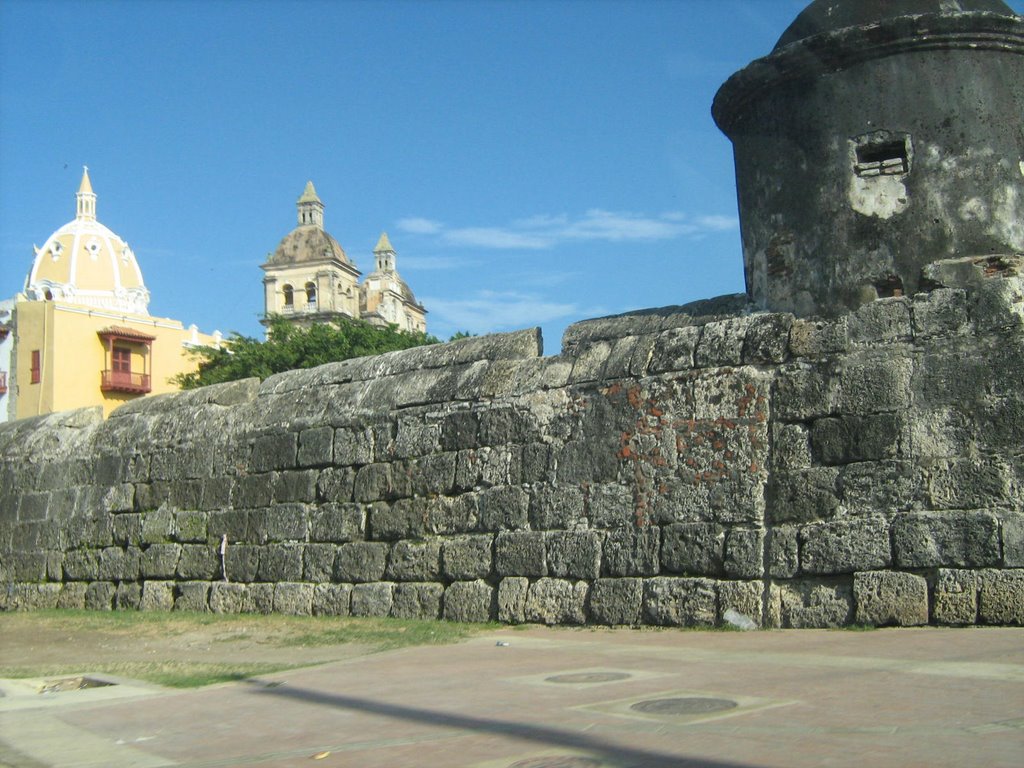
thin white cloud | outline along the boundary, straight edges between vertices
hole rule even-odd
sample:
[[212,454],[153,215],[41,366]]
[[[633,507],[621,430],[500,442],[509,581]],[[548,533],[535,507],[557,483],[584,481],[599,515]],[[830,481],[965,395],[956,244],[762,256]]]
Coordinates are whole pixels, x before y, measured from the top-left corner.
[[550,301],[538,295],[513,291],[498,291],[482,290],[470,297],[459,299],[446,299],[439,297],[424,297],[424,304],[429,307],[432,320],[449,327],[467,329],[476,334],[483,334],[506,330],[525,328],[561,319],[601,313],[602,308],[585,308],[575,303]]
[[397,223],[397,228],[402,231],[417,234],[435,234],[441,231],[443,225],[439,222],[425,218],[419,217],[402,218]]
[[410,233],[437,236],[444,244],[501,250],[547,250],[567,241],[596,241],[613,242],[662,241],[685,237],[700,237],[706,234],[734,229],[739,225],[735,217],[716,215],[692,216],[680,211],[672,211],[653,216],[637,213],[590,209],[580,216],[573,218],[563,214],[556,215],[542,214],[514,221],[509,226],[495,227],[449,227],[437,221],[419,217],[406,218],[398,221],[398,228]]

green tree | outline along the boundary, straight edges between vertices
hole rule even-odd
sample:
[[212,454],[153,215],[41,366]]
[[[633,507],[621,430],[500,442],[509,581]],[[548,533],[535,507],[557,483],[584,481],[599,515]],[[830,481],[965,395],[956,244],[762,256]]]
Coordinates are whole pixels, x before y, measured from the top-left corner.
[[175,375],[170,381],[184,390],[251,377],[265,378],[275,373],[294,369],[314,367],[326,363],[440,342],[437,338],[427,334],[401,331],[395,327],[381,328],[359,320],[339,319],[329,323],[317,323],[304,327],[296,325],[279,316],[270,318],[267,341],[261,341],[234,332],[221,348],[206,346],[196,347],[193,352],[199,359],[198,369],[193,372]]

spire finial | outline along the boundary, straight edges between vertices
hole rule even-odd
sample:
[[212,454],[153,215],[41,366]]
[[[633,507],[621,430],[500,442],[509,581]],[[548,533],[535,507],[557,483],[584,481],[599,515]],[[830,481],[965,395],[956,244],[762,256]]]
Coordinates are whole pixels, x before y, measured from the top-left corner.
[[83,165],[83,174],[79,189],[76,195],[76,218],[83,219],[95,220],[96,216],[96,196],[94,193],[88,173],[88,167]]

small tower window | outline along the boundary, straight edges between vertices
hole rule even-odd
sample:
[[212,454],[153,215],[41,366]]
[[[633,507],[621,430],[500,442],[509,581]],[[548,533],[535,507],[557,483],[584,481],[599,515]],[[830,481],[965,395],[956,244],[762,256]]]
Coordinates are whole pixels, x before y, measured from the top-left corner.
[[293,287],[289,284],[285,284],[282,289],[284,304],[285,308],[289,309],[293,306],[294,302]]
[[316,307],[317,300],[316,287],[314,283],[310,282],[305,284],[306,299],[308,307],[312,308]]
[[855,160],[854,171],[858,177],[893,175],[904,175],[909,172],[911,156],[910,139],[909,134],[898,134],[887,131],[877,131],[854,138],[855,150]]

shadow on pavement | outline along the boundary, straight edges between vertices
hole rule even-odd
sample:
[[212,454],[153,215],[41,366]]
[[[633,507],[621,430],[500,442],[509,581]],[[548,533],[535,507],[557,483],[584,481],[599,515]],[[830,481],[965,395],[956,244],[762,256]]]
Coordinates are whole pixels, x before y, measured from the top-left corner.
[[[584,751],[622,768],[753,768],[752,764],[731,762],[658,753],[632,747],[620,746],[584,733],[567,731],[545,726],[443,712],[375,701],[369,699],[339,694],[332,694],[286,686],[273,687],[260,687],[257,692],[263,695],[285,697],[308,703],[334,707],[437,727],[501,735],[563,748]],[[250,680],[253,685],[266,686],[262,681]]]

